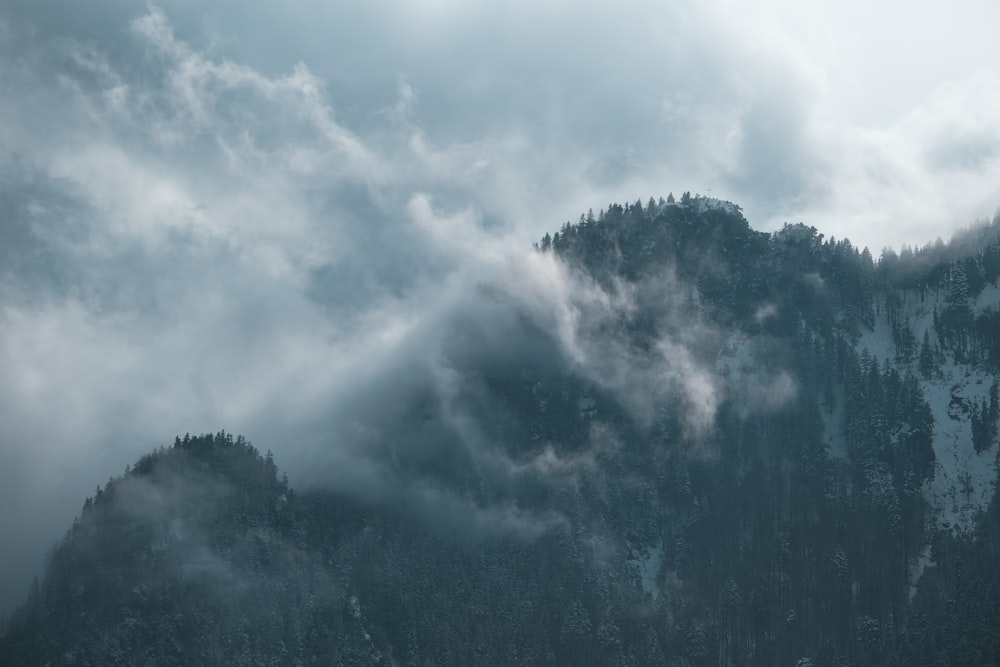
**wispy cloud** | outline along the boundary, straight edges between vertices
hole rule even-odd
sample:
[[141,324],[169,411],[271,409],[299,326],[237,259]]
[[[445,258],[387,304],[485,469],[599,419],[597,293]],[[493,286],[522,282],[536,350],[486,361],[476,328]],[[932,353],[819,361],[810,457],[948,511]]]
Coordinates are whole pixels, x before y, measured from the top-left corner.
[[[921,90],[913,78],[870,80],[865,50],[877,42],[878,14],[859,29],[833,4],[808,12],[783,1],[752,8],[729,2],[672,6],[638,1],[625,7],[575,3],[313,3],[280,7],[219,0],[197,8],[169,0],[144,10],[98,0],[73,13],[47,0],[13,0],[0,15],[0,270],[1,472],[0,502],[37,511],[0,513],[0,533],[23,536],[23,551],[0,553],[0,569],[11,573],[0,600],[18,596],[18,578],[61,530],[94,483],[176,432],[225,429],[247,433],[305,479],[313,454],[368,467],[373,475],[400,475],[357,434],[431,386],[440,424],[476,447],[467,456],[500,479],[531,473],[556,483],[587,460],[544,448],[530,461],[510,458],[462,419],[467,405],[453,400],[456,375],[481,344],[496,361],[518,352],[575,374],[620,401],[640,423],[651,423],[662,400],[680,401],[689,439],[705,435],[725,390],[699,346],[715,333],[695,316],[696,298],[666,276],[664,285],[596,285],[528,245],[565,219],[616,200],[707,188],[742,204],[756,226],[798,219],[870,246],[926,241],[993,209],[997,195],[997,73],[956,71],[954,55],[942,55],[934,91]],[[638,351],[619,327],[661,287],[679,295],[659,307],[655,345]],[[559,520],[504,504],[467,506],[469,522],[546,526]],[[462,503],[417,474],[401,477],[407,498],[425,497],[427,507]],[[911,99],[905,114],[873,96],[877,84]],[[968,37],[960,42],[988,50],[996,40]]]

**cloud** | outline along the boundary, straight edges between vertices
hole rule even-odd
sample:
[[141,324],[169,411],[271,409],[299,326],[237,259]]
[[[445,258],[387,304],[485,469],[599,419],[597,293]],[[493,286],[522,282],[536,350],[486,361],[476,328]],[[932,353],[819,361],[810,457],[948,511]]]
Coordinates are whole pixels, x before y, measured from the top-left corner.
[[[8,305],[2,316],[7,416],[18,425],[4,439],[3,453],[50,495],[56,488],[63,508],[43,518],[6,515],[4,528],[23,535],[26,521],[61,526],[91,485],[175,432],[239,430],[269,444],[301,483],[330,485],[378,502],[406,506],[439,522],[532,535],[565,521],[556,513],[524,510],[509,490],[522,483],[546,483],[548,467],[532,467],[510,457],[475,420],[493,397],[479,386],[478,404],[464,398],[479,385],[466,373],[518,359],[579,374],[616,395],[647,422],[659,397],[685,392],[685,374],[695,365],[680,341],[664,339],[664,357],[650,367],[621,335],[596,349],[592,333],[636,309],[627,286],[609,292],[531,248],[518,225],[500,220],[501,193],[518,186],[502,171],[492,204],[480,205],[469,194],[488,180],[496,157],[512,161],[529,146],[507,137],[437,145],[425,130],[406,118],[418,94],[401,84],[395,118],[385,129],[363,138],[338,122],[323,86],[304,64],[273,77],[179,42],[164,13],[155,9],[129,24],[150,72],[135,78],[90,46],[61,40],[60,85],[34,81],[40,99],[59,99],[80,114],[58,142],[6,137],[38,185],[30,198],[9,189],[18,242],[58,257],[68,278],[49,285],[32,274],[34,265],[21,267],[2,286]],[[498,488],[499,501],[468,500],[463,484],[470,469]],[[22,435],[43,424],[41,457],[25,456]],[[25,60],[44,71],[46,54],[28,48]],[[43,475],[40,468],[49,457],[66,464]],[[15,163],[11,182],[25,181],[25,169]],[[31,491],[17,483],[5,489],[10,496]],[[696,413],[705,419],[705,396],[699,393]],[[66,237],[64,224],[74,218],[77,232]],[[415,409],[422,426],[410,434]],[[336,283],[350,277],[349,288],[338,292]]]
[[838,225],[852,232],[869,224],[870,232],[850,234],[877,251],[884,247],[921,246],[962,226],[961,220],[972,221],[991,217],[1000,199],[1000,189],[995,185],[1000,171],[1000,154],[997,150],[1000,127],[994,120],[1000,107],[1000,79],[993,73],[977,72],[964,79],[939,86],[924,101],[889,126],[877,129],[829,129],[827,136],[833,138],[828,148],[831,166],[829,195],[803,205],[800,218],[822,230],[837,230]]
[[[510,410],[508,400],[520,400],[526,382],[538,387],[574,377],[579,386],[569,403],[588,401],[587,390],[607,396],[608,406],[630,415],[641,428],[650,429],[666,403],[679,403],[686,437],[697,441],[711,430],[718,405],[718,388],[697,344],[714,333],[694,315],[693,294],[668,277],[657,277],[654,284],[601,286],[547,253],[539,253],[507,237],[485,232],[470,211],[441,212],[422,194],[412,199],[407,210],[440,254],[450,250],[454,269],[444,283],[431,283],[404,302],[393,302],[382,316],[398,323],[401,333],[374,354],[358,351],[365,367],[347,391],[323,406],[329,437],[307,452],[296,452],[292,459],[293,478],[304,484],[342,488],[373,503],[399,505],[443,525],[487,526],[528,536],[567,522],[559,507],[523,508],[523,498],[549,494],[553,488],[577,488],[582,478],[596,474],[593,462],[598,451],[605,451],[607,438],[581,433],[578,440],[531,443],[525,428],[532,415]],[[636,336],[632,320],[640,313],[661,318],[650,349]],[[511,384],[521,387],[512,395],[502,389]],[[659,305],[641,303],[654,297]]]
[[[403,489],[395,500],[488,523],[529,533],[560,518],[528,515],[513,502],[472,503],[366,449],[384,412],[404,421],[430,386],[433,411],[424,439],[441,438],[501,487],[529,477],[562,484],[585,469],[589,454],[540,449],[531,459],[513,457],[465,417],[487,408],[483,386],[460,372],[474,362],[502,369],[512,358],[529,359],[536,369],[569,372],[620,402],[639,423],[653,423],[662,400],[677,400],[685,412],[687,438],[704,437],[724,388],[703,361],[715,335],[677,281],[597,286],[529,247],[531,242],[587,209],[673,190],[707,190],[741,204],[754,225],[768,228],[799,219],[857,244],[922,243],[996,206],[997,73],[964,74],[950,50],[931,93],[916,78],[871,80],[867,51],[879,38],[880,12],[856,30],[850,13],[825,5],[822,18],[781,1],[749,9],[741,3],[627,4],[439,2],[295,3],[287,6],[169,0],[145,10],[106,0],[71,11],[51,0],[11,0],[0,16],[0,179],[0,394],[0,470],[8,471],[1,493],[0,533],[20,536],[19,550],[0,555],[0,601],[17,599],[28,571],[95,483],[177,432],[235,430],[275,449],[279,462],[306,480],[309,457],[338,441],[328,472],[345,452],[365,455],[346,459],[338,484],[361,491],[351,479],[398,479]],[[649,350],[635,348],[625,330],[631,315],[653,305],[658,316]],[[909,94],[905,115],[871,93],[880,87]],[[655,304],[663,289],[676,291],[678,298]],[[988,50],[995,39],[962,40]]]

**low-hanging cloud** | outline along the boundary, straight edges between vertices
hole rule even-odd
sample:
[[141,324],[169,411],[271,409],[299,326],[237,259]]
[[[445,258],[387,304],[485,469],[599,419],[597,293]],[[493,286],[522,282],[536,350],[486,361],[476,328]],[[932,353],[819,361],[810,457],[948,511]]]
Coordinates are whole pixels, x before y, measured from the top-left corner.
[[[66,39],[25,49],[16,71],[5,70],[5,84],[32,92],[16,112],[53,105],[69,110],[71,122],[45,131],[8,115],[28,136],[6,132],[5,197],[11,255],[28,259],[11,265],[2,282],[3,439],[4,470],[19,472],[3,489],[7,500],[34,493],[33,512],[2,515],[4,534],[22,536],[23,552],[7,551],[5,600],[17,599],[20,579],[97,481],[175,433],[227,429],[245,432],[276,450],[284,466],[302,483],[329,485],[373,502],[411,507],[426,517],[530,536],[565,521],[555,513],[525,510],[512,492],[526,475],[542,485],[583,460],[580,454],[538,453],[533,463],[510,457],[469,411],[478,369],[519,359],[556,372],[571,372],[614,395],[641,420],[649,421],[659,398],[688,395],[701,424],[712,416],[706,389],[710,384],[677,334],[664,332],[655,364],[648,364],[618,328],[638,306],[632,286],[604,288],[530,246],[520,226],[501,222],[499,202],[478,207],[468,193],[487,181],[496,152],[525,150],[516,142],[437,144],[407,116],[415,94],[403,83],[388,126],[363,137],[339,122],[323,83],[303,64],[276,76],[212,55],[178,39],[164,11],[154,8],[127,24],[137,65],[126,65],[95,46]],[[455,480],[427,475],[460,449],[465,462],[503,493],[496,501],[469,500]],[[422,428],[409,435],[403,427],[423,408]],[[349,290],[335,287],[350,276]]]
[[[572,484],[611,436],[592,436],[575,452],[544,443],[526,459],[511,455],[478,416],[491,397],[470,368],[508,367],[511,359],[528,359],[540,373],[567,373],[617,401],[638,424],[652,424],[663,401],[676,401],[685,416],[682,436],[697,441],[709,432],[724,389],[706,359],[718,333],[697,317],[697,296],[667,274],[640,284],[598,285],[529,244],[588,207],[673,190],[716,188],[764,226],[801,218],[831,234],[879,247],[871,220],[883,220],[924,241],[951,210],[964,225],[994,197],[995,77],[989,72],[941,87],[908,116],[864,132],[825,113],[830,97],[825,64],[782,29],[783,11],[752,17],[726,2],[670,7],[639,1],[627,8],[567,3],[374,3],[251,7],[228,0],[192,6],[173,0],[145,9],[99,0],[72,12],[48,0],[11,0],[0,14],[0,339],[1,502],[0,529],[11,546],[0,555],[0,608],[18,599],[48,542],[57,537],[96,482],[178,432],[241,431],[275,454],[296,480],[334,483],[371,501],[423,507],[422,513],[531,535],[561,523],[559,515],[530,513],[500,491],[524,483]],[[393,464],[392,428],[424,410],[424,441],[441,441],[498,489],[499,500],[474,502],[426,473],[419,456]],[[648,345],[635,346],[627,327],[638,310],[658,313]],[[767,47],[744,28],[759,17]]]
[[[538,252],[502,235],[487,234],[471,211],[439,212],[425,195],[415,195],[407,210],[438,252],[454,252],[454,270],[443,284],[436,283],[407,304],[424,304],[408,316],[398,301],[390,305],[405,332],[365,361],[365,375],[340,398],[323,405],[328,438],[293,458],[294,477],[310,485],[332,486],[360,495],[368,502],[405,506],[438,524],[474,526],[529,536],[566,522],[556,508],[526,510],[519,498],[537,488],[576,488],[583,476],[594,475],[596,451],[607,451],[608,436],[581,435],[568,451],[542,441],[527,447],[503,435],[505,396],[490,385],[490,379],[539,384],[571,377],[581,384],[579,402],[593,401],[585,392],[597,391],[631,416],[640,429],[648,429],[667,403],[678,402],[685,436],[695,441],[711,431],[721,392],[695,341],[718,335],[694,315],[696,295],[667,274],[655,277],[656,287],[644,283],[602,286],[549,253]],[[630,329],[637,313],[655,314],[662,320],[644,346]],[[464,499],[471,489],[484,489],[490,503]],[[659,304],[642,303],[656,292]]]

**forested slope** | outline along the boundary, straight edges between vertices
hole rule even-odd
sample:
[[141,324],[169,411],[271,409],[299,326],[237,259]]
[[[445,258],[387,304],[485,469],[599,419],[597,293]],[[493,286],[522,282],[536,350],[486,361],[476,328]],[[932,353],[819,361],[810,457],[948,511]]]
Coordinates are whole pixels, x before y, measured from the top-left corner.
[[[1000,338],[1000,237],[997,223],[973,229],[951,243],[880,257],[797,224],[772,234],[754,231],[734,204],[685,194],[681,199],[612,206],[544,237],[536,249],[574,273],[587,295],[575,317],[588,321],[586,355],[565,351],[523,311],[510,334],[522,354],[456,354],[451,367],[466,383],[447,402],[430,392],[397,409],[402,421],[369,444],[388,470],[422,480],[430,504],[440,489],[479,510],[476,523],[435,519],[411,503],[375,501],[335,487],[291,491],[271,457],[226,433],[184,438],[145,457],[86,501],[82,514],[53,553],[45,575],[6,626],[0,646],[4,664],[341,664],[858,665],[995,664],[1000,646],[990,629],[1000,617],[997,563],[1000,517],[995,499]],[[486,285],[480,298],[517,310],[519,302]],[[472,456],[463,442],[478,438],[490,456]]]

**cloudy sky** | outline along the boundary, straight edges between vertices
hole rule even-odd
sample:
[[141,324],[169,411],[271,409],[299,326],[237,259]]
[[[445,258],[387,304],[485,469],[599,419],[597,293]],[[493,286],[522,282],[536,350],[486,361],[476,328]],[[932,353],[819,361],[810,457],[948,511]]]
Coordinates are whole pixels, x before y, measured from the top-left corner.
[[[474,310],[468,286],[496,280],[511,293],[544,293],[524,307],[556,314],[550,323],[568,358],[585,365],[573,288],[592,306],[619,307],[528,251],[531,242],[590,208],[688,190],[735,201],[758,230],[801,221],[870,249],[926,243],[994,213],[1000,202],[1000,8],[994,2],[959,0],[922,13],[897,2],[674,2],[484,2],[469,0],[249,3],[232,0],[164,2],[7,0],[0,9],[0,458],[0,586],[0,611],[20,597],[49,544],[63,532],[95,485],[177,433],[227,430],[245,433],[263,449],[271,448],[294,482],[309,479],[310,458],[359,407],[358,399],[415,374],[440,375],[443,333]],[[687,368],[682,390],[696,402],[712,381]]]

